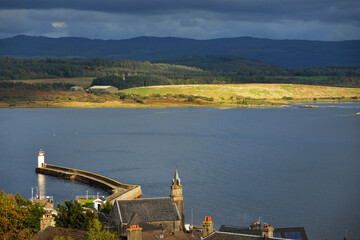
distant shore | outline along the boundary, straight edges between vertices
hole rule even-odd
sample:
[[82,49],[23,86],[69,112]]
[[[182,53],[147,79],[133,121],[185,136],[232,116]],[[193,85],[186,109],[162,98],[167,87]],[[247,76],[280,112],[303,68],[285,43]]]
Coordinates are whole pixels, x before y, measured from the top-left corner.
[[360,101],[360,88],[349,88],[290,84],[210,84],[206,85],[173,85],[142,87],[122,90],[116,93],[87,93],[84,91],[71,91],[67,90],[59,91],[39,91],[13,90],[3,91],[0,102],[0,108],[156,108],[179,107],[212,107],[235,108],[273,108],[284,107],[290,104],[297,104],[312,105],[324,102],[356,102]]
[[0,108],[161,108],[184,107],[206,107],[229,108],[277,108],[288,107],[294,105],[298,105],[301,107],[313,106],[320,103],[341,103],[360,102],[358,101],[353,101],[345,99],[344,100],[324,101],[306,101],[302,99],[298,101],[283,102],[268,104],[250,105],[232,104],[210,103],[178,103],[160,102],[147,104],[133,103],[128,103],[121,101],[110,101],[102,103],[86,102],[62,102],[58,103],[40,102],[18,102],[14,103],[0,102]]

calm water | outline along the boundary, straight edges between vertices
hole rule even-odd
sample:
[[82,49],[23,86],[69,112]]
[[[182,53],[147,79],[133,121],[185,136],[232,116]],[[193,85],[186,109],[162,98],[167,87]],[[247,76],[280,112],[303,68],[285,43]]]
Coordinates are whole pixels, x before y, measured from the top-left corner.
[[[222,224],[246,226],[259,218],[275,227],[304,226],[310,239],[342,239],[347,228],[349,237],[360,238],[358,223],[360,212],[360,118],[351,115],[360,111],[360,104],[336,104],[337,108],[328,108],[329,104],[322,104],[320,109],[302,109],[293,107],[280,109],[225,109],[203,108],[139,109],[0,109],[0,147],[1,153],[0,186],[6,193],[19,193],[31,197],[31,187],[38,186],[38,177],[35,173],[39,148],[45,149],[45,162],[94,172],[125,183],[142,185],[143,197],[168,196],[170,183],[177,164],[184,189],[186,223],[190,223],[190,211],[194,208],[194,223],[199,225],[206,214],[212,217],[217,229]],[[103,191],[73,182],[45,176],[46,194],[54,196],[57,202],[72,199],[78,194],[97,194],[106,194]]]

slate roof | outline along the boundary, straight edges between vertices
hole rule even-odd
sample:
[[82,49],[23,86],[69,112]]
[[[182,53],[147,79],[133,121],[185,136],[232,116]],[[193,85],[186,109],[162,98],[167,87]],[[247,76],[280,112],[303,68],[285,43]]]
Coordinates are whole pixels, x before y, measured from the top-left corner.
[[204,240],[257,240],[272,239],[276,240],[277,239],[284,239],[282,238],[264,238],[260,236],[256,235],[244,234],[237,233],[221,232],[215,232],[205,237]]
[[[178,231],[174,233],[170,233],[169,231],[165,231],[164,233],[163,231],[163,239],[166,240],[200,240],[201,238],[200,236],[195,234],[185,233],[181,231]],[[159,240],[159,237],[162,231],[160,230],[156,230],[158,231],[143,232],[142,236],[142,240]]]
[[57,236],[70,237],[75,240],[86,240],[87,231],[80,230],[67,228],[53,227],[49,226],[44,231],[40,231],[31,239],[34,240],[53,240],[53,238]]
[[252,230],[247,227],[233,226],[225,225],[221,225],[221,227],[219,229],[220,232],[224,232],[237,233],[253,235],[261,236],[262,234],[261,230],[259,229]]
[[[308,240],[304,227],[291,227],[287,228],[274,228],[274,237],[288,238],[293,239],[297,239]],[[221,232],[238,233],[243,234],[247,234],[261,236],[261,230],[255,229],[257,230],[251,230],[247,227],[231,226],[226,225],[222,225],[219,230]]]
[[174,204],[172,200],[169,196],[168,198],[157,198],[145,199],[123,200],[116,200],[116,204],[114,204],[115,207],[119,206],[119,210],[121,221],[127,223],[131,220],[132,215],[136,212],[139,218],[145,222],[164,221],[176,221],[181,219],[176,204]]
[[142,228],[142,231],[145,232],[158,230],[162,230],[162,228],[161,227],[150,224],[147,223],[143,221],[135,211],[131,217],[128,223],[128,226],[133,225],[139,225],[140,228]]
[[90,89],[106,89],[114,87],[112,86],[101,86],[98,85],[90,87]]

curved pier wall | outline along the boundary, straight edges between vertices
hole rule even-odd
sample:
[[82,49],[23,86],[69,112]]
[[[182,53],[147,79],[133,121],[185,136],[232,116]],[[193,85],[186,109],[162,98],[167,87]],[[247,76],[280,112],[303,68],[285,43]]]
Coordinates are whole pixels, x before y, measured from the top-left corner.
[[63,167],[54,165],[46,164],[46,168],[54,169],[62,171],[73,172],[74,174],[78,173],[92,177],[106,182],[115,186],[120,187],[126,189],[131,189],[135,187],[135,185],[132,185],[120,183],[112,179],[94,173],[81,170],[74,169],[70,168]]
[[103,183],[83,176],[77,175],[74,173],[66,173],[57,171],[53,169],[41,168],[36,168],[36,172],[65,179],[69,180],[73,180],[99,188],[104,190],[110,194],[114,194],[114,190],[111,186],[104,184]]
[[131,199],[140,198],[142,195],[141,187],[136,185],[123,184],[116,181],[112,179],[93,173],[75,169],[63,167],[48,164],[44,167],[36,167],[36,173],[40,173],[52,176],[58,177],[69,180],[73,180],[90,185],[97,187],[106,191],[111,195],[106,198],[113,203],[117,199]]
[[123,200],[134,199],[141,198],[142,194],[141,188],[140,186],[136,186],[136,187],[132,189],[127,191],[116,198],[112,199],[110,199],[111,204],[112,203],[116,200],[115,199],[119,200]]

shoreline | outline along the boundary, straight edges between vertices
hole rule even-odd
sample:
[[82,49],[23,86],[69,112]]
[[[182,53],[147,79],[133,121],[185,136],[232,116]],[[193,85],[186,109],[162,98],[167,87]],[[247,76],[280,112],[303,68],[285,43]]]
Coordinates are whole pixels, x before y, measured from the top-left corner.
[[360,101],[343,100],[341,101],[337,100],[331,101],[328,100],[324,101],[307,101],[302,99],[298,101],[294,100],[287,102],[271,102],[271,104],[262,104],[258,105],[252,104],[246,105],[240,104],[218,103],[165,103],[167,102],[161,103],[161,102],[149,104],[131,103],[126,103],[118,101],[113,101],[101,103],[89,102],[68,102],[58,103],[36,102],[18,102],[16,103],[0,102],[0,108],[6,109],[31,108],[49,108],[53,109],[58,108],[130,108],[134,109],[141,108],[176,108],[181,107],[185,108],[192,107],[199,107],[230,108],[240,108],[261,109],[278,108],[282,108],[291,106],[304,104],[305,105],[327,104],[344,103],[359,103]]

